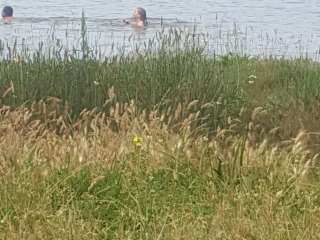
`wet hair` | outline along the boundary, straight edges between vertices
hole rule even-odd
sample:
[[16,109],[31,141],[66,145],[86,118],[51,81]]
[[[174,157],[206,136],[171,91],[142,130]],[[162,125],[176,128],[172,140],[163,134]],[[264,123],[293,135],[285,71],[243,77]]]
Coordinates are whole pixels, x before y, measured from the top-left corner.
[[146,11],[144,8],[139,7],[135,9],[134,12],[135,14],[137,11],[138,15],[142,18],[139,20],[146,21],[147,16]]
[[13,8],[10,6],[5,6],[2,11],[2,17],[12,17],[13,15]]

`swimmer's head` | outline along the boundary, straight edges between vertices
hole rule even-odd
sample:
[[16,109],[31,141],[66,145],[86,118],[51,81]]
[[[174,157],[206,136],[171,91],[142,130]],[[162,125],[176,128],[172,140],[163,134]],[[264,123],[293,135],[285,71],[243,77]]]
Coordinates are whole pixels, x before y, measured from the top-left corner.
[[11,21],[13,17],[13,8],[10,6],[5,6],[2,10],[2,16],[3,20],[7,23]]
[[135,9],[133,13],[133,17],[135,20],[136,21],[140,21],[144,23],[145,25],[147,17],[146,12],[146,10],[142,8],[139,7]]
[[13,8],[10,6],[5,6],[2,11],[2,16],[3,18],[8,17],[13,17]]

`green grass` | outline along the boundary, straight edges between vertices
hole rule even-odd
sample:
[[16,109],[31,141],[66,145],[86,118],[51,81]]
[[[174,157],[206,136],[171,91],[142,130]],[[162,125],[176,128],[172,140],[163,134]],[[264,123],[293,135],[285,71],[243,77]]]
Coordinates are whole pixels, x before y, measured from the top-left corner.
[[[218,174],[216,168],[201,168],[185,159],[166,159],[162,166],[150,167],[148,156],[133,153],[124,156],[110,167],[97,163],[86,165],[63,164],[57,168],[49,168],[45,165],[35,166],[26,163],[15,169],[11,169],[0,177],[0,220],[0,238],[5,239],[37,239],[41,238],[52,239],[179,239],[319,239],[320,201],[319,175],[303,182],[283,169],[272,169],[266,166],[243,166],[240,174],[232,182],[223,171]],[[209,155],[212,162],[207,164],[217,164],[214,155]],[[31,158],[31,162],[36,160]]]
[[[237,115],[242,107],[253,109],[259,106],[265,107],[273,111],[285,109],[294,104],[309,108],[318,102],[320,85],[320,65],[310,60],[300,59],[293,60],[277,59],[268,59],[260,60],[256,58],[239,57],[230,55],[221,57],[206,55],[203,48],[191,42],[188,37],[179,36],[178,40],[173,40],[178,33],[172,32],[171,34],[162,36],[157,44],[153,43],[145,47],[145,53],[137,53],[133,56],[129,55],[122,55],[105,59],[100,59],[94,55],[85,54],[86,58],[80,59],[72,52],[62,56],[56,53],[46,57],[43,52],[31,54],[24,53],[24,57],[16,57],[16,52],[10,60],[0,62],[0,96],[3,104],[12,106],[29,105],[33,102],[50,97],[56,97],[68,104],[71,115],[76,118],[83,109],[91,109],[96,108],[100,111],[109,111],[109,106],[104,103],[109,99],[108,90],[113,86],[116,97],[115,101],[121,103],[127,103],[133,100],[137,106],[139,111],[156,109],[165,112],[169,107],[175,109],[180,104],[187,104],[195,100],[199,101],[200,106],[207,103],[211,103],[215,106],[202,112],[202,116],[209,115],[208,127],[215,129],[219,126],[225,124],[227,117]],[[181,47],[175,48],[176,44]]]

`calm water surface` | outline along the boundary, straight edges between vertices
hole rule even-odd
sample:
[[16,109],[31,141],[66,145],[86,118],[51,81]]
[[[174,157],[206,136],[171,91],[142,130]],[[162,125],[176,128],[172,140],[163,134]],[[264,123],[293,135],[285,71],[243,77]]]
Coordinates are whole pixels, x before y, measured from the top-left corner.
[[[16,38],[19,44],[23,41],[31,46],[37,46],[37,43],[42,41],[49,42],[56,38],[62,39],[64,46],[78,45],[80,38],[80,21],[82,9],[84,10],[87,20],[89,36],[91,44],[106,48],[113,43],[128,45],[128,39],[141,39],[145,40],[153,37],[156,32],[161,30],[162,26],[179,28],[187,31],[196,26],[198,32],[208,33],[211,51],[223,53],[231,51],[249,54],[294,56],[308,53],[312,57],[316,57],[320,44],[320,0],[183,0],[88,0],[8,0],[2,1],[2,5],[7,4],[12,5],[15,10],[15,19],[12,25],[0,24],[0,39],[11,42]],[[136,32],[129,26],[122,23],[122,19],[130,17],[135,6],[141,6],[147,9],[147,13],[150,18],[150,25],[143,31]]]

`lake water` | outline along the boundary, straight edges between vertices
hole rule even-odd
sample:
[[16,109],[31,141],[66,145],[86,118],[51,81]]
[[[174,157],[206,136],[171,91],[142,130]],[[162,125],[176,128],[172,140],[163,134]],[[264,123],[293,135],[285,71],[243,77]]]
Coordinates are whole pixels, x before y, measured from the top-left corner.
[[[81,14],[83,9],[87,18],[88,31],[91,44],[106,48],[110,47],[112,43],[127,46],[130,38],[146,40],[152,38],[157,31],[164,27],[176,27],[190,32],[196,25],[197,32],[208,33],[210,50],[218,53],[235,52],[248,54],[263,55],[298,56],[306,53],[311,57],[316,58],[318,54],[320,35],[320,0],[183,0],[84,0],[12,0],[2,1],[2,5],[8,4],[14,7],[15,20],[11,25],[0,24],[0,39],[12,43],[15,39],[20,43],[36,46],[39,41],[49,42],[57,38],[61,38],[65,47],[76,45],[80,42]],[[122,19],[130,17],[133,9],[139,5],[145,8],[150,19],[148,27],[142,31],[137,31],[122,23]]]

